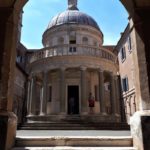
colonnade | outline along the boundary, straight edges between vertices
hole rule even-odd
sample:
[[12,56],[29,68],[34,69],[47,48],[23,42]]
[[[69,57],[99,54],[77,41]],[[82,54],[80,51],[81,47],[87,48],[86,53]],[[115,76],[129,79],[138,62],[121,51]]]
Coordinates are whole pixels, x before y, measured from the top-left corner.
[[[107,74],[109,75],[110,81],[110,96],[111,110],[111,114],[114,115],[120,114],[120,104],[119,100],[120,100],[118,77],[111,72],[108,72],[107,70]],[[84,115],[84,114],[88,114],[88,95],[89,93],[87,91],[87,69],[89,68],[84,67],[80,67],[80,87],[81,93],[80,98],[81,102],[80,103],[81,107],[80,113]],[[36,91],[36,74],[32,74],[28,82],[28,87],[27,106],[27,115],[34,115],[36,98],[35,99]],[[59,113],[64,115],[67,114],[66,109],[66,100],[65,96],[66,92],[66,79],[65,74],[66,68],[63,68],[59,69],[59,91],[60,111]],[[106,105],[104,84],[104,74],[106,71],[101,69],[96,69],[98,73],[98,77],[99,95],[100,113],[102,115],[107,115]],[[47,111],[48,91],[48,81],[49,83],[48,76],[48,72],[43,72],[42,89],[42,93],[40,101],[40,106],[39,115],[47,115]]]

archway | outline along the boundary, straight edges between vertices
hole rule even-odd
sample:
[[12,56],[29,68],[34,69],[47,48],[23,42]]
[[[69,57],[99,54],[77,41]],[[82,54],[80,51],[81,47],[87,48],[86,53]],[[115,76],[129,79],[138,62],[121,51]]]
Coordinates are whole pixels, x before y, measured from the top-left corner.
[[[0,15],[1,21],[0,26],[2,30],[0,32],[0,39],[1,43],[0,45],[1,53],[0,58],[1,56],[0,63],[1,67],[0,74],[0,92],[1,90],[0,97],[0,116],[1,120],[0,125],[1,128],[4,132],[0,136],[0,147],[3,149],[8,149],[12,146],[15,133],[15,126],[9,126],[8,119],[14,121],[15,117],[10,113],[12,110],[12,94],[13,80],[14,68],[15,60],[16,40],[18,32],[17,33],[17,28],[19,17],[20,12],[22,11],[22,7],[26,4],[26,0],[11,0],[9,1],[4,1],[0,2]],[[126,8],[130,15],[133,19],[135,25],[136,31],[137,31],[145,46],[143,50],[145,52],[146,58],[146,62],[144,63],[138,64],[139,69],[140,68],[145,67],[147,68],[146,72],[148,72],[148,76],[147,73],[145,74],[148,78],[149,82],[149,88],[150,86],[150,51],[149,53],[150,45],[150,41],[149,36],[150,32],[149,28],[150,24],[149,18],[150,10],[150,4],[149,0],[134,0],[130,1],[126,0],[121,0],[121,1]],[[145,106],[149,100],[144,101],[144,103],[141,99],[141,103],[143,102]],[[140,83],[142,83],[142,78],[140,78]],[[142,73],[142,69],[139,74],[141,75]],[[143,110],[142,106],[140,110]],[[10,129],[12,129],[12,132],[10,132]],[[148,109],[150,108],[145,108]],[[8,135],[9,132],[9,137]]]

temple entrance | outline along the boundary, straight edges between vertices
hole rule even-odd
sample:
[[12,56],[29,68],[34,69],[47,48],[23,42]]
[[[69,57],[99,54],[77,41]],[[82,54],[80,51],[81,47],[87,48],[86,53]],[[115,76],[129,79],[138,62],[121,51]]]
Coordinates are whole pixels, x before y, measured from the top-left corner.
[[68,86],[68,114],[71,114],[69,115],[74,114],[79,114],[79,86]]

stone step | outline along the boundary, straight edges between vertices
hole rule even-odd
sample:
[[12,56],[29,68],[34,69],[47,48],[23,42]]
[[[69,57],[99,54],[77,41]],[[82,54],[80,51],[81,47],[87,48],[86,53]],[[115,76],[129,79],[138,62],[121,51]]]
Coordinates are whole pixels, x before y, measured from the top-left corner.
[[27,147],[25,148],[21,147],[17,147],[19,148],[14,148],[11,150],[137,150],[135,148],[131,147]]
[[71,121],[69,122],[59,122],[43,123],[39,123],[41,122],[35,123],[26,123],[22,125],[17,129],[22,130],[128,130],[130,129],[129,125],[128,125],[124,123],[101,123],[85,122],[87,123],[83,122],[74,122],[76,121],[72,122]]
[[27,147],[25,146],[32,147],[44,147],[61,146],[65,146],[82,147],[132,147],[133,145],[132,137],[130,136],[93,136],[84,136],[80,135],[82,136],[44,136],[38,137],[40,136],[35,137],[29,136],[17,136],[16,141],[16,147]]

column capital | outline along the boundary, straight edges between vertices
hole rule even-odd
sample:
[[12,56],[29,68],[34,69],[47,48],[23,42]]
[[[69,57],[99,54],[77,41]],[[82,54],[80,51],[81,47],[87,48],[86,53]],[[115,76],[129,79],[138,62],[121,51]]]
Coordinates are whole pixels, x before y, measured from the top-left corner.
[[114,74],[111,70],[111,72],[109,72],[111,76],[114,76]]
[[41,73],[46,74],[50,71],[46,70],[45,70]]
[[86,71],[85,70],[88,68],[84,66],[80,66],[80,70]]
[[32,72],[30,75],[31,78],[35,77],[36,75],[37,74]]
[[61,72],[62,71],[65,71],[66,69],[66,67],[60,67]]
[[116,75],[114,75],[114,79],[117,80],[118,80],[118,76]]
[[97,70],[102,73],[104,72],[104,69],[100,68]]

